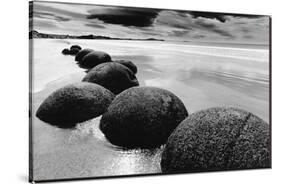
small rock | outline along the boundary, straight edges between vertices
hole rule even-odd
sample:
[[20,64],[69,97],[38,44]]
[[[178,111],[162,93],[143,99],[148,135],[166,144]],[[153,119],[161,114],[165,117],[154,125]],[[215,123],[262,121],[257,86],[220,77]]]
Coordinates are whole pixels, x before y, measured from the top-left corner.
[[69,55],[70,51],[70,50],[66,48],[62,50],[62,54],[65,55]]
[[168,137],[178,124],[188,116],[188,113],[184,105],[180,99],[172,93],[166,90],[154,87],[134,87],[124,91],[118,95],[116,97],[108,108],[107,112],[103,114],[100,124],[100,129],[111,143],[120,146],[130,148],[150,148],[157,147],[165,143]]
[[235,108],[212,108],[200,111],[192,114],[181,123],[178,126],[169,137],[165,148],[162,155],[161,166],[163,173],[180,172],[214,171],[221,170],[246,169],[259,168],[269,168],[271,164],[270,142],[270,134],[269,125],[261,119],[251,113]]
[[121,64],[127,67],[135,74],[137,73],[137,66],[132,62],[128,60],[115,60],[114,62],[120,63]]
[[72,128],[77,124],[96,117],[104,113],[111,102],[114,98],[114,94],[113,94],[108,90],[101,86],[96,84],[84,82],[79,83],[71,84],[59,89],[54,92],[44,100],[37,110],[36,115],[39,119],[50,124],[63,128]]
[[104,63],[97,66],[91,69],[83,79],[82,81],[86,82],[90,82],[98,84],[106,88],[115,94],[118,94],[123,91],[131,87],[140,85],[137,79],[133,73],[130,69],[118,63],[112,62],[107,62],[109,63]]
[[72,55],[77,55],[75,54],[79,53],[80,50],[77,48],[72,48],[71,50],[70,48],[69,54]]
[[79,62],[80,67],[87,69],[90,69],[102,63],[111,62],[111,58],[107,53],[99,51],[93,51],[84,56],[81,62]]
[[93,50],[88,48],[84,49],[83,49],[78,52],[75,58],[75,61],[81,62],[84,56],[85,56],[91,52],[95,50]]
[[78,45],[72,45],[70,48],[70,50],[74,49],[78,49],[80,51],[82,48]]

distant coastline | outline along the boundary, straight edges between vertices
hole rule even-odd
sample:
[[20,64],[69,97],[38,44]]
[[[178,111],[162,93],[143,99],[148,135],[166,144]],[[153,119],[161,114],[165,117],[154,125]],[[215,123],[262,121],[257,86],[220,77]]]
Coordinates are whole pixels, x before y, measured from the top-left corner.
[[35,30],[33,30],[29,32],[29,39],[37,38],[41,38],[58,39],[91,39],[116,40],[123,40],[146,41],[166,41],[162,39],[150,38],[144,39],[126,38],[117,38],[105,36],[95,35],[90,34],[88,35],[81,35],[79,36],[71,35],[55,34],[41,33]]

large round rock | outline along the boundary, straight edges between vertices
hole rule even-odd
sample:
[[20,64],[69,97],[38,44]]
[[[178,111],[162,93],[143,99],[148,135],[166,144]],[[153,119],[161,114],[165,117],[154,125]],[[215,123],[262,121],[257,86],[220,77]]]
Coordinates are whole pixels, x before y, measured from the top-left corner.
[[168,139],[167,143],[162,155],[161,166],[163,172],[188,172],[207,171],[226,170],[241,169],[262,168],[266,168],[270,167],[271,160],[270,147],[270,134],[269,125],[259,118],[251,113],[241,110],[233,108],[212,108],[192,114],[181,123],[174,131]]
[[110,91],[99,85],[84,82],[68,85],[59,89],[54,92],[43,101],[36,113],[36,116],[43,121],[56,126],[63,128],[69,128],[73,127],[78,123],[97,117],[104,113],[111,102],[115,96]]
[[111,62],[111,58],[107,53],[99,51],[93,51],[84,56],[81,62],[79,62],[79,65],[83,68],[90,69],[102,63]]
[[150,148],[157,147],[165,143],[168,137],[177,125],[189,115],[184,105],[180,99],[172,93],[166,90],[154,87],[133,87],[121,93],[115,98],[105,114],[103,114],[100,124],[100,129],[111,143],[120,146],[130,148]]
[[84,56],[85,56],[91,52],[95,50],[87,48],[85,49],[83,49],[79,51],[75,57],[75,61],[81,62]]
[[128,60],[115,60],[114,62],[120,63],[121,64],[127,67],[135,74],[137,73],[137,66],[132,62]]
[[138,86],[139,84],[138,80],[130,69],[118,63],[112,62],[108,62],[110,63],[104,63],[97,66],[90,70],[85,77],[84,77],[82,81],[95,83],[100,85],[108,89],[115,94],[118,94],[123,91],[131,87]]

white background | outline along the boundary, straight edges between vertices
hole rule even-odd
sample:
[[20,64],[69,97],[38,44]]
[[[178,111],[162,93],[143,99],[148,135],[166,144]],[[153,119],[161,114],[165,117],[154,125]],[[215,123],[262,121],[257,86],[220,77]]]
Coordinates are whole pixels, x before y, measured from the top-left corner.
[[[0,152],[0,183],[7,184],[28,183],[28,0],[1,0],[0,23],[0,76],[0,136],[1,147]],[[239,183],[280,183],[281,173],[281,164],[280,159],[281,155],[280,148],[281,123],[279,102],[281,93],[280,87],[281,69],[280,53],[281,53],[280,37],[281,31],[281,13],[279,1],[261,0],[188,0],[114,0],[66,0],[69,2],[80,2],[89,3],[148,7],[178,9],[210,11],[242,13],[264,14],[271,15],[273,19],[273,32],[272,30],[273,54],[272,66],[273,72],[273,98],[272,102],[273,112],[273,169],[244,171],[191,174],[164,176],[160,176],[129,178],[80,181],[76,181],[71,183],[78,183],[119,184],[135,183],[133,184],[150,183],[197,183],[195,184],[206,183],[226,184]]]

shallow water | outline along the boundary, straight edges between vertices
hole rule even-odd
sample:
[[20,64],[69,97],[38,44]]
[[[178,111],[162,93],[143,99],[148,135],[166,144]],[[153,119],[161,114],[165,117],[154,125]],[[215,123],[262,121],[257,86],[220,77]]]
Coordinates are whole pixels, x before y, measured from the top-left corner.
[[94,40],[66,40],[44,39],[34,39],[33,72],[33,141],[34,177],[39,180],[46,179],[89,177],[109,176],[118,175],[160,173],[160,158],[163,147],[152,150],[124,150],[109,143],[98,128],[99,117],[79,125],[73,129],[62,129],[51,126],[41,121],[34,115],[41,102],[53,91],[69,83],[78,82],[85,76],[85,70],[80,68],[75,64],[73,56],[65,56],[61,54],[61,50],[73,44],[78,44],[85,48],[90,48],[107,52],[115,59],[130,59],[137,65],[138,69],[137,77],[141,85],[156,86],[170,90],[182,99],[189,113],[215,106],[229,106],[242,108],[255,114],[269,123],[269,53],[268,48],[259,46],[227,45],[223,47],[216,45],[192,45],[192,43],[179,43],[140,41]]

